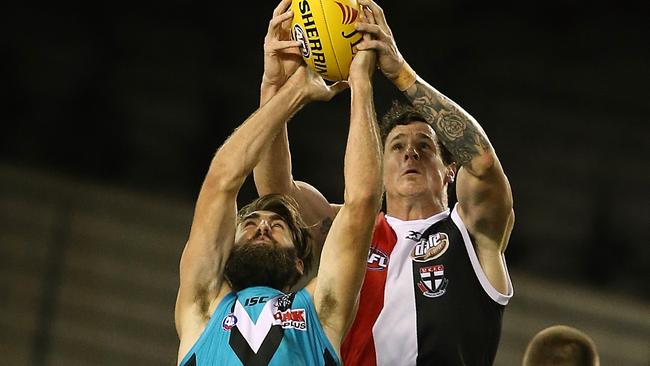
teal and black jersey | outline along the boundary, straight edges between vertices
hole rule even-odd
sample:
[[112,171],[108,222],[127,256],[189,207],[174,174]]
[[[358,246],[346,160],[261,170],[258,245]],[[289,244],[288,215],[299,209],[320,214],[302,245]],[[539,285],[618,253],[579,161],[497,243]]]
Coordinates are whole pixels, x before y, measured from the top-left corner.
[[327,366],[340,364],[334,349],[324,333],[316,313],[314,305],[308,292],[304,289],[294,293],[285,294],[278,290],[267,287],[251,287],[238,292],[232,292],[225,296],[214,312],[204,331],[181,362],[180,366],[281,365],[314,365]]

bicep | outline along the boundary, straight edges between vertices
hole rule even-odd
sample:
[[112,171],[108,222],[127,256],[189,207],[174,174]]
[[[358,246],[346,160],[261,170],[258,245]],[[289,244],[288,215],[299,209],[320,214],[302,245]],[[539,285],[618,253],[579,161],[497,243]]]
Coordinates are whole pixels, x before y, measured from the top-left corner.
[[316,268],[321,257],[321,252],[328,233],[341,206],[330,204],[326,198],[314,187],[307,183],[296,180],[289,195],[296,200],[302,218],[304,222],[309,229],[313,242],[314,261],[313,262],[314,268]]
[[236,201],[234,196],[226,194],[219,194],[209,197],[200,197],[197,203],[189,237],[182,254],[179,267],[180,283],[176,306],[177,319],[185,318],[178,315],[184,313],[189,309],[198,309],[199,313],[205,313],[209,304],[217,295],[223,283],[223,270],[234,241],[236,218]]
[[316,188],[305,182],[300,181],[296,181],[292,190],[289,195],[295,199],[298,204],[303,219],[308,226],[318,225],[320,230],[326,235],[335,217],[341,206],[330,204],[328,201]]
[[365,273],[366,263],[375,217],[373,212],[362,212],[350,210],[344,205],[334,220],[323,248],[317,281],[313,287],[314,301],[322,324],[331,341],[339,341],[350,325],[355,313],[355,306]]
[[513,214],[513,199],[510,184],[498,160],[495,160],[495,164],[480,176],[475,176],[463,168],[459,169],[456,187],[456,193],[460,210],[458,210],[470,233],[488,238],[493,242],[505,249],[505,243],[503,238],[507,236],[512,227],[511,223]]

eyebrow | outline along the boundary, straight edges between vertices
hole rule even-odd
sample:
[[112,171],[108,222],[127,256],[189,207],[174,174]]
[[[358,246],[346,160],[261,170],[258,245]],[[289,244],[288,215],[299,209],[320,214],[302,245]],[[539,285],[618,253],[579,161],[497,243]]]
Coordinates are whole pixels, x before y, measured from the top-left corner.
[[395,140],[403,137],[406,135],[403,133],[399,133],[397,134],[390,139],[389,142],[391,143]]
[[428,140],[435,141],[434,137],[432,135],[428,135],[428,134],[422,132],[418,132],[416,135],[419,137],[422,137]]
[[[424,138],[425,139],[435,142],[435,141],[434,137],[425,133],[421,132],[417,132],[416,135],[416,137]],[[402,138],[406,136],[406,134],[404,133],[398,133],[389,140],[389,143],[391,143],[396,140]]]
[[[247,220],[250,219],[257,219],[261,216],[258,212],[254,212],[246,216],[241,219],[242,222]],[[269,221],[274,221],[279,220],[285,222],[284,218],[278,214],[274,213],[272,213],[269,217]]]

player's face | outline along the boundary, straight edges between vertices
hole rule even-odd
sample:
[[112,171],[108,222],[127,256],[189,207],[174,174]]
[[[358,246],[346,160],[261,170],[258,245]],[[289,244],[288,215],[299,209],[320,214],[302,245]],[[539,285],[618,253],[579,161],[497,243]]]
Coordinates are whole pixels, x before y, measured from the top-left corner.
[[298,257],[293,243],[290,229],[286,222],[279,215],[269,211],[255,211],[242,219],[238,226],[234,246],[227,261],[224,273],[233,288],[237,290],[253,286],[268,286],[284,291],[288,291],[289,287],[293,285],[302,274],[304,268],[302,262]]
[[413,122],[406,125],[398,125],[391,130],[386,139],[384,147],[384,181],[387,197],[392,198],[421,196],[426,197],[437,197],[442,194],[445,181],[446,166],[443,162],[437,145],[434,130],[425,122]]
[[280,215],[270,211],[254,211],[240,221],[238,227],[235,241],[235,245],[268,245],[276,248],[293,247],[293,242],[289,226]]

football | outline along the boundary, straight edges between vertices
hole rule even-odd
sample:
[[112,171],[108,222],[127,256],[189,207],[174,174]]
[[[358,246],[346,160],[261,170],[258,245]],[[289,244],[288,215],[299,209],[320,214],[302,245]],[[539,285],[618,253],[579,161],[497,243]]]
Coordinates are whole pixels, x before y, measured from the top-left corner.
[[333,82],[348,79],[350,65],[356,51],[356,46],[362,39],[362,33],[355,31],[355,24],[359,16],[360,9],[357,0],[293,0],[291,6],[294,14],[291,25],[291,31],[293,39],[301,43],[300,49],[303,57],[309,67],[320,74],[324,79]]

